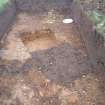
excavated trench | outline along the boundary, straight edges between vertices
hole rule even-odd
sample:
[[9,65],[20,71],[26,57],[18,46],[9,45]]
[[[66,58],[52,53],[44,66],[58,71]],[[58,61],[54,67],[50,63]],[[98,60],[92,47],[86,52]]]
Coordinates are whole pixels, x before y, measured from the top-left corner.
[[[53,1],[47,0],[41,1],[43,0],[16,0],[15,2],[13,1],[6,7],[10,9],[4,11],[4,15],[1,14],[0,27],[2,27],[0,30],[1,39],[0,60],[0,105],[105,105],[105,86],[104,73],[102,69],[97,68],[98,64],[96,66],[97,60],[96,62],[96,57],[93,39],[93,37],[89,38],[91,33],[86,33],[87,29],[89,31],[91,30],[87,22],[89,20],[83,21],[85,23],[79,23],[82,17],[80,15],[81,12],[73,1],[66,0],[62,1],[63,0],[57,0]],[[74,22],[67,24],[63,23],[63,19],[70,18],[74,20]],[[13,18],[7,18],[7,15],[11,16]],[[81,15],[85,18],[85,15]],[[80,24],[84,24],[81,26],[80,28]],[[83,27],[84,31],[81,31]]]

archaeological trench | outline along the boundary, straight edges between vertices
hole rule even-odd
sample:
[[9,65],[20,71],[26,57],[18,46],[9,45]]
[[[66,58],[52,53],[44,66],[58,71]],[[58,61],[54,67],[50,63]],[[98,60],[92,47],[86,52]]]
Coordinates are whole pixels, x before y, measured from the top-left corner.
[[[8,1],[2,5],[5,7],[0,8],[0,105],[105,105],[105,44],[104,35],[103,35],[97,31],[93,23],[85,11],[87,5],[82,5],[76,2],[80,0],[3,0]],[[65,19],[69,19],[69,18],[73,19],[73,23],[66,24],[62,22]],[[84,0],[90,7],[89,2],[96,1],[94,0]],[[93,10],[93,4],[92,7]]]

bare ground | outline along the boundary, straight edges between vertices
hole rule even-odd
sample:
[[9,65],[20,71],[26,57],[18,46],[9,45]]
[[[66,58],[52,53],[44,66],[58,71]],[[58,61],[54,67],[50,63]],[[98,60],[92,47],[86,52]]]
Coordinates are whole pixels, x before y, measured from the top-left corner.
[[[36,14],[19,13],[16,20],[10,30],[1,51],[0,72],[0,105],[105,105],[105,86],[104,88],[105,83],[104,79],[100,74],[104,72],[99,73],[93,68],[89,61],[87,51],[81,38],[78,29],[74,23],[70,24],[65,24],[61,22],[65,17],[65,15],[60,13],[53,9],[46,14],[40,14],[34,15]],[[70,17],[69,15],[66,17]]]

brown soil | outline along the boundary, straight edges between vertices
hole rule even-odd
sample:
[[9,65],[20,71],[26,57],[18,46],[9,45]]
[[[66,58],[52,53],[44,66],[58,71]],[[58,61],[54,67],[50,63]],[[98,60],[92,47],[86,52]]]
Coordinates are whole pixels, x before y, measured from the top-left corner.
[[18,14],[16,20],[10,30],[6,39],[5,40],[5,44],[2,49],[0,53],[1,57],[0,64],[0,105],[105,105],[105,80],[103,75],[103,71],[93,68],[90,62],[87,51],[82,40],[80,33],[78,29],[74,23],[70,24],[65,24],[61,21],[66,17],[72,17],[64,13],[59,12],[54,9],[52,9],[47,12],[49,13],[37,14],[30,14],[23,12]]
[[44,49],[48,49],[50,47],[56,46],[56,45],[60,43],[60,42],[57,41],[56,37],[52,31],[53,30],[47,29],[43,29],[45,30],[40,30],[33,33],[22,33],[22,35],[20,36],[23,42],[30,52],[35,51],[39,49],[40,50]]

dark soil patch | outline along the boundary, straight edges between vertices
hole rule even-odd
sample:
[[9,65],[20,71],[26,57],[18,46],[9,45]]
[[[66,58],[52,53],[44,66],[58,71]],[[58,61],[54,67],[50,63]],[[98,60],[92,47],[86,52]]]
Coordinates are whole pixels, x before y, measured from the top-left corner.
[[40,51],[34,52],[32,54],[32,59],[27,60],[23,67],[24,70],[31,70],[29,69],[37,67],[37,69],[45,74],[49,79],[64,85],[68,85],[71,82],[77,78],[82,76],[84,74],[89,73],[92,69],[88,59],[86,55],[85,57],[79,50],[79,49],[72,46],[69,44],[65,43],[61,45],[60,45],[57,47],[52,48],[44,51]]

